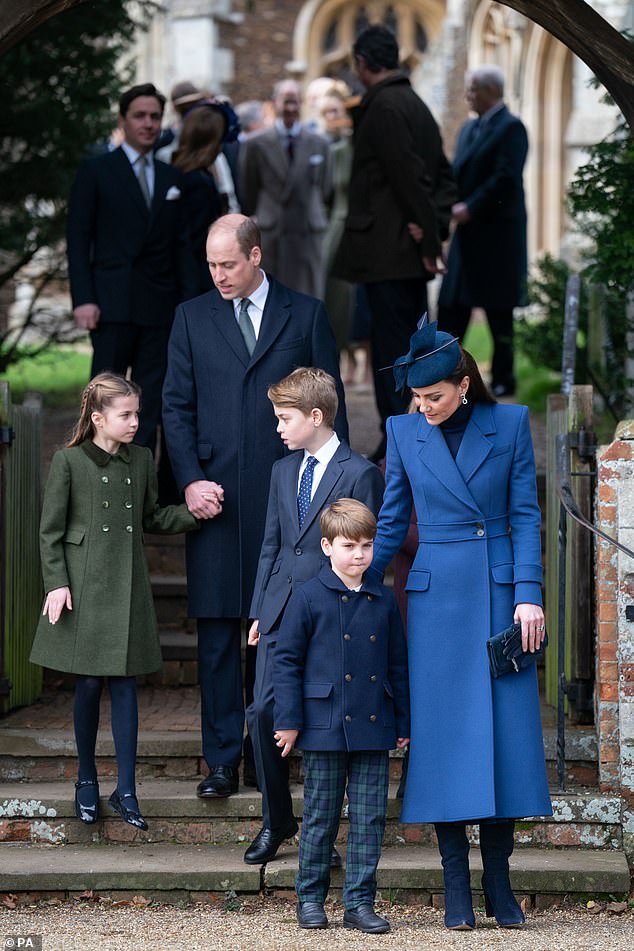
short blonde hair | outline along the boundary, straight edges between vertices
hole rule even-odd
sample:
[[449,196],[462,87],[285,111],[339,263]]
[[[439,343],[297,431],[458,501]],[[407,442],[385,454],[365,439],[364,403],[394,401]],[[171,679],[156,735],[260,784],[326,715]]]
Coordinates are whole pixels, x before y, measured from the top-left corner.
[[322,411],[325,425],[333,429],[338,406],[338,399],[336,385],[334,378],[324,370],[312,367],[300,367],[277,383],[270,386],[267,392],[268,398],[275,406],[297,408],[305,415],[309,416],[313,408],[317,408]]
[[322,536],[332,543],[337,536],[356,541],[364,539],[375,539],[377,527],[376,518],[370,509],[360,501],[349,498],[341,498],[332,503],[323,510],[320,516],[320,527]]

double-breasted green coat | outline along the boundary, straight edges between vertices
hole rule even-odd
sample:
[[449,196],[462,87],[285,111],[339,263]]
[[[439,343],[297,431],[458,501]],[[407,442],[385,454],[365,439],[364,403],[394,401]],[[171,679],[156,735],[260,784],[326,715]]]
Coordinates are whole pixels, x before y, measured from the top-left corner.
[[53,458],[45,494],[40,530],[40,549],[45,592],[68,585],[72,599],[72,610],[63,609],[61,619],[53,626],[45,615],[40,618],[31,653],[31,661],[53,669],[92,676],[132,676],[150,673],[161,667],[161,654],[149,576],[143,549],[143,531],[171,534],[196,528],[197,521],[184,504],[158,507],[157,482],[151,450],[126,443],[112,456],[88,440],[77,446],[58,451]]

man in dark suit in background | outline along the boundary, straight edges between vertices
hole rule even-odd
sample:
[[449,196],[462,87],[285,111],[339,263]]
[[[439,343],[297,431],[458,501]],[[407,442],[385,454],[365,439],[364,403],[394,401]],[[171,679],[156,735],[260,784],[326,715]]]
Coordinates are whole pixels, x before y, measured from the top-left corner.
[[134,380],[142,387],[143,405],[136,442],[154,449],[161,410],[161,390],[166,366],[167,344],[176,303],[195,293],[195,274],[187,227],[182,210],[180,172],[153,158],[153,147],[159,135],[165,99],[151,83],[135,86],[120,97],[118,121],[126,139],[116,150],[84,161],[78,171],[70,196],[67,231],[67,245],[73,312],[77,325],[90,331],[93,348],[92,375],[107,369],[124,374],[130,369]]
[[186,543],[189,614],[197,619],[203,750],[210,774],[197,786],[199,797],[226,797],[237,791],[244,722],[241,667],[241,619],[248,618],[264,527],[272,464],[284,455],[284,447],[277,434],[275,416],[267,395],[268,387],[299,366],[318,366],[335,377],[340,404],[334,427],[341,438],[347,438],[345,404],[335,343],[322,302],[289,289],[261,271],[260,236],[255,222],[241,215],[227,215],[214,222],[207,239],[207,257],[215,289],[181,305],[177,310],[169,345],[168,367],[163,392],[163,420],[170,457],[176,480],[192,513],[205,521]]
[[[450,167],[444,154],[440,131],[429,109],[412,89],[409,80],[399,68],[399,48],[393,33],[384,26],[372,25],[359,34],[352,49],[359,78],[367,91],[354,113],[354,150],[345,230],[333,266],[333,276],[365,286],[371,317],[371,343],[375,393],[383,434],[387,417],[406,412],[409,397],[395,392],[390,372],[380,372],[406,350],[421,314],[427,309],[426,282],[442,269],[442,241],[447,238],[450,213],[456,194]],[[385,436],[371,458],[378,462],[385,454]]]
[[459,133],[453,167],[459,190],[459,201],[451,208],[456,227],[450,248],[448,272],[443,281],[439,298],[438,324],[441,329],[463,338],[469,322],[472,308],[478,306],[485,309],[494,344],[491,385],[495,396],[511,395],[516,391],[513,369],[513,308],[524,303],[527,271],[526,214],[522,176],[528,149],[527,132],[521,120],[510,113],[504,102],[504,75],[498,66],[483,66],[466,74],[465,97],[478,118],[466,121]]
[[307,129],[300,123],[301,93],[298,83],[291,79],[278,82],[273,90],[273,103],[276,115],[275,125],[249,137],[242,143],[239,162],[241,203],[244,214],[253,215],[261,232],[263,258],[269,273],[296,291],[323,298],[324,288],[323,257],[323,236],[328,221],[323,199],[330,193],[330,148],[326,138]]

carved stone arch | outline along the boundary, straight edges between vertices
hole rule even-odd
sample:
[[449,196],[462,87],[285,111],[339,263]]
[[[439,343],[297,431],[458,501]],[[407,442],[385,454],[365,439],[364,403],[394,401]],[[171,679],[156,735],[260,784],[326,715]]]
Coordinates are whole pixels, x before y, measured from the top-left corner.
[[446,9],[446,0],[308,0],[303,5],[296,20],[293,39],[293,62],[288,66],[298,77],[307,82],[321,75],[346,75],[352,68],[350,51],[361,22],[379,23],[385,22],[394,27],[399,43],[402,63],[411,70],[415,69],[423,57],[427,43],[433,43],[441,33]]

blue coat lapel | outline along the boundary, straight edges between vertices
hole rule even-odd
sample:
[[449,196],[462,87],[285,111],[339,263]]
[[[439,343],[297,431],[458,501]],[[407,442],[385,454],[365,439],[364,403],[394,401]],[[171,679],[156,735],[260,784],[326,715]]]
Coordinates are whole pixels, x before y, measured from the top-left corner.
[[490,405],[480,403],[475,405],[457,454],[455,462],[464,479],[465,483],[468,483],[489,455],[493,447],[493,439],[487,438],[497,432]]
[[[417,430],[418,450],[418,455],[421,461],[443,485],[465,505],[480,514],[480,509],[470,493],[462,474],[448,448],[444,437],[439,427],[429,425],[421,414]],[[467,430],[471,424],[470,419]]]

